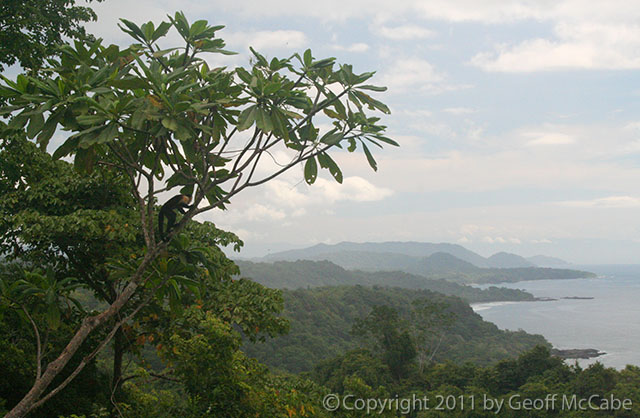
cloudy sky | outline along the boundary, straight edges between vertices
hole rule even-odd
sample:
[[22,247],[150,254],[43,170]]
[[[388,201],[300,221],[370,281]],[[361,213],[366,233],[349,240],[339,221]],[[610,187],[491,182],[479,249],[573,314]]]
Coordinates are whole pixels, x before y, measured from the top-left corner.
[[356,0],[290,1],[107,0],[94,6],[100,20],[88,28],[109,42],[126,43],[126,37],[116,28],[117,18],[125,17],[138,23],[163,20],[167,14],[182,9],[190,20],[205,19],[227,27],[219,33],[230,49],[241,53],[224,61],[229,66],[247,65],[249,45],[269,56],[285,57],[310,47],[316,57],[335,56],[339,62],[353,63],[356,71],[377,71],[374,82],[390,89],[376,97],[389,105],[393,113],[384,120],[401,148],[378,151],[379,172],[370,171],[362,154],[336,153],[346,177],[342,186],[323,176],[311,188],[302,182],[302,167],[235,199],[227,212],[213,212],[206,217],[221,227],[238,233],[246,242],[246,256],[322,242],[404,240],[459,243],[486,256],[502,249],[528,256],[536,254],[556,255],[577,263],[640,263],[640,8],[637,1],[541,0],[536,1],[462,0]]

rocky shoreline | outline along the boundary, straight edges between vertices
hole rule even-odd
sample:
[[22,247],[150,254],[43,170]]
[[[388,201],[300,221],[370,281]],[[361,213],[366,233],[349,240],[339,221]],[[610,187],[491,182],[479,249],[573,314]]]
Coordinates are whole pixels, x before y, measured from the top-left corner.
[[538,302],[540,301],[544,302],[545,301],[569,300],[590,300],[595,299],[594,297],[590,297],[572,296],[567,296],[565,297],[556,298],[548,297],[538,297],[533,300]]
[[555,348],[551,350],[551,354],[557,357],[564,359],[586,359],[598,357],[606,354],[606,352],[602,352],[596,349],[565,349],[563,350]]

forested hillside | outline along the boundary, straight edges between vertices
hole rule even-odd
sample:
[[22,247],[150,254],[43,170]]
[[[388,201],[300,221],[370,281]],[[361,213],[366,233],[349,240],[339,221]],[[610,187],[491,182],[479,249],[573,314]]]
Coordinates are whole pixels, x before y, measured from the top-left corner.
[[[427,290],[355,286],[339,286],[309,289],[285,290],[283,294],[285,307],[282,315],[290,321],[290,330],[287,335],[259,344],[246,344],[247,353],[272,366],[294,372],[309,370],[319,361],[339,355],[358,346],[361,341],[352,334],[352,327],[357,320],[365,317],[377,306],[387,306],[396,310],[403,319],[409,322],[409,329],[416,333],[422,328],[430,329],[430,336],[423,344],[433,361],[452,361],[458,363],[469,361],[479,364],[488,364],[506,358],[512,357],[539,344],[550,346],[543,337],[522,332],[507,332],[499,330],[494,324],[485,321],[459,298],[446,296]],[[416,317],[416,304],[427,304],[431,309],[431,314],[423,317]]]
[[412,289],[422,289],[460,297],[470,303],[477,302],[532,300],[536,299],[529,293],[516,289],[492,287],[484,289],[463,285],[440,279],[430,279],[420,276],[398,271],[386,272],[376,272],[350,271],[328,261],[314,261],[300,260],[295,262],[256,263],[247,261],[235,261],[241,270],[241,274],[268,287],[286,289],[294,289],[312,287],[346,285],[391,286]]

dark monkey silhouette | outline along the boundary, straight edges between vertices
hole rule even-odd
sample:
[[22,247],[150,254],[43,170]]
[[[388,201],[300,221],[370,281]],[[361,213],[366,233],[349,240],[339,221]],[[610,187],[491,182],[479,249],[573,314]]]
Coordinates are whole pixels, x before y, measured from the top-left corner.
[[[190,196],[182,194],[178,194],[169,200],[161,207],[158,218],[158,223],[160,235],[163,240],[165,239],[167,234],[173,229],[176,223],[176,210],[185,215],[187,209],[191,207],[189,204],[191,200]],[[164,229],[164,223],[166,217],[166,229]]]

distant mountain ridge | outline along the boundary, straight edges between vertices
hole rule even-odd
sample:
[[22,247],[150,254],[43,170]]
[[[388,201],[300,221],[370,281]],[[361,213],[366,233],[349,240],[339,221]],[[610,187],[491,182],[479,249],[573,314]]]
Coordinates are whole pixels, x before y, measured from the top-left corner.
[[324,244],[318,244],[308,248],[285,251],[268,255],[264,257],[264,261],[295,261],[299,259],[321,259],[320,256],[332,253],[341,253],[347,251],[352,252],[352,251],[372,253],[389,253],[415,257],[425,257],[440,252],[450,254],[461,260],[466,261],[478,267],[490,267],[486,258],[457,244],[441,243],[399,242],[366,243],[344,242],[332,245]]
[[[416,262],[415,258],[429,257],[439,253],[449,254],[459,260],[480,268],[515,268],[538,267],[565,267],[571,265],[562,259],[540,255],[527,258],[514,254],[505,252],[499,252],[486,258],[458,244],[444,243],[400,242],[363,243],[347,242],[342,242],[337,244],[318,244],[307,248],[290,250],[270,254],[260,259],[254,259],[254,261],[269,261],[327,260],[349,269],[361,269],[371,271],[380,270],[379,266],[384,265],[385,269],[396,269]],[[366,264],[359,260],[368,259]],[[454,264],[460,264],[456,261],[449,259]],[[469,270],[468,265],[461,270]]]
[[495,268],[516,268],[537,267],[537,265],[518,255],[510,253],[502,252],[494,254],[487,259],[489,266]]
[[568,264],[561,260],[550,257],[538,256],[533,258],[546,267],[540,268],[530,260],[515,254],[500,252],[485,258],[457,244],[437,243],[399,242],[367,243],[342,242],[334,245],[320,244],[304,249],[291,250],[273,254],[260,259],[252,259],[256,262],[295,261],[299,260],[320,261],[326,260],[348,270],[360,270],[366,272],[381,272],[400,271],[433,279],[443,279],[459,283],[470,284],[495,283],[545,279],[568,279],[586,277],[594,277],[592,273],[564,268],[549,268],[545,265],[552,264],[564,267]]

